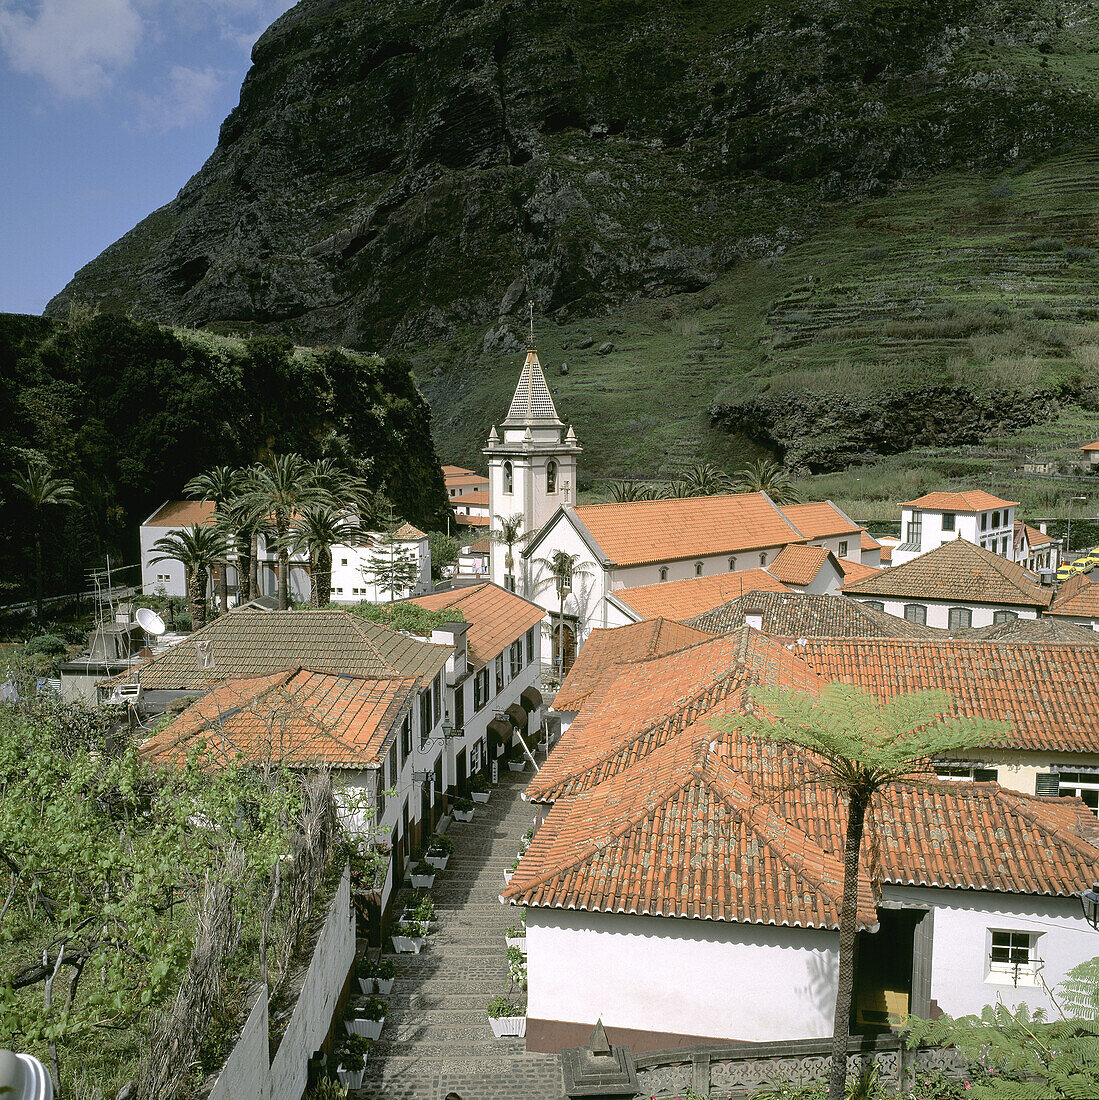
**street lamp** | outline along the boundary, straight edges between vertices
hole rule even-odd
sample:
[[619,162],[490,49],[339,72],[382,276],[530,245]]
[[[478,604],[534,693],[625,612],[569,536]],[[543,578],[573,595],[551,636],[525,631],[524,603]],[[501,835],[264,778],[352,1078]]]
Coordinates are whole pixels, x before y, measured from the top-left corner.
[[864,509],[863,504],[863,493],[862,480],[861,477],[856,479],[859,485],[860,501],[860,521],[863,521],[863,513]]
[[1081,892],[1080,896],[1084,917],[1092,928],[1099,930],[1099,883],[1093,883],[1091,889]]
[[1077,501],[1086,502],[1087,496],[1078,495],[1069,498],[1068,521],[1066,536],[1066,543],[1065,550],[1067,556],[1071,551],[1071,516],[1073,503]]

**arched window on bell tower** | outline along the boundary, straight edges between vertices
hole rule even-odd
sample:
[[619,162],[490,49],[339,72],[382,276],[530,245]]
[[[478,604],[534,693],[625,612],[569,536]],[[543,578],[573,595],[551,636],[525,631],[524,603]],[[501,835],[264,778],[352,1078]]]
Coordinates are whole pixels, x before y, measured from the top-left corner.
[[505,461],[503,465],[503,492],[506,494],[513,494],[513,469],[511,461]]
[[557,490],[557,480],[558,468],[557,464],[554,460],[550,460],[547,465],[546,472],[546,488],[547,494],[555,494]]

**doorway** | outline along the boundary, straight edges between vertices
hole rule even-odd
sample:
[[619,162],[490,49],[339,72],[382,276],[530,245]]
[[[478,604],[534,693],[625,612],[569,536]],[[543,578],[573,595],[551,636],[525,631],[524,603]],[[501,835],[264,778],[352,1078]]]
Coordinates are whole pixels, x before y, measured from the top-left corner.
[[467,793],[467,760],[466,749],[463,747],[457,754],[455,764],[456,775],[455,779],[456,793],[461,797],[466,797]]
[[567,623],[562,623],[553,627],[553,667],[555,671],[560,666],[563,675],[567,675],[573,665],[576,655],[576,637],[575,630]]
[[929,909],[881,908],[879,912],[880,927],[876,933],[859,932],[856,941],[855,988],[852,1023],[854,1030],[864,1033],[890,1030],[893,1021],[910,1013],[925,1016],[929,1014],[932,913]]

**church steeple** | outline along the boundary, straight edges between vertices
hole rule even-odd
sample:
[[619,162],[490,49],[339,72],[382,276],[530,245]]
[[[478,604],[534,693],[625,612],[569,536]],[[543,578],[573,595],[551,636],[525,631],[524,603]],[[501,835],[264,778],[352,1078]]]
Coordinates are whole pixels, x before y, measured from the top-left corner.
[[502,423],[504,427],[531,425],[547,427],[565,427],[559,418],[536,351],[532,346],[528,351],[524,365],[506,417]]

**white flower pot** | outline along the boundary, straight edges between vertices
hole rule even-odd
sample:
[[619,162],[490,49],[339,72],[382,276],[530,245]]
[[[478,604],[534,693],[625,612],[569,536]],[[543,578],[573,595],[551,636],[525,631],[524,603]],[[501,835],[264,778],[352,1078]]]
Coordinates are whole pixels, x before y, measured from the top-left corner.
[[474,812],[473,810],[466,811],[456,810],[453,811],[455,819],[462,822],[468,822],[473,820]]
[[350,1090],[357,1090],[361,1088],[365,1072],[365,1067],[357,1070],[351,1070],[345,1069],[342,1065],[337,1068],[337,1076],[340,1083]]
[[516,947],[525,953],[526,951],[526,939],[525,934],[521,936],[505,936],[506,944],[507,948]]
[[490,1018],[490,1022],[495,1037],[499,1038],[508,1037],[524,1037],[526,1029],[526,1015],[522,1016]]
[[391,939],[395,953],[419,953],[421,949],[423,937],[412,937],[401,935],[393,935]]
[[510,870],[506,870],[503,872],[504,880],[506,885],[510,884],[511,879],[514,873]]
[[486,792],[472,792],[470,797],[473,802],[478,803],[485,804],[489,802],[490,792],[484,791]]
[[411,879],[413,889],[430,889],[433,884],[435,875],[422,875],[412,874]]
[[509,760],[508,765],[509,769],[514,772],[524,772],[526,765],[525,761],[513,761]]
[[428,854],[423,858],[438,871],[442,871],[446,868],[449,858],[448,854],[437,856]]
[[[395,982],[395,978],[392,977],[388,978],[375,978],[374,983],[378,993],[387,995],[391,993]],[[525,938],[524,940],[524,950],[525,948]]]
[[348,1033],[357,1035],[376,1041],[380,1036],[385,1017],[378,1021],[361,1018],[354,1018],[350,1020],[345,1020],[345,1027]]
[[359,978],[358,980],[361,991],[364,995],[371,995],[373,991],[374,979],[365,979]]

